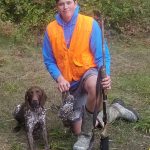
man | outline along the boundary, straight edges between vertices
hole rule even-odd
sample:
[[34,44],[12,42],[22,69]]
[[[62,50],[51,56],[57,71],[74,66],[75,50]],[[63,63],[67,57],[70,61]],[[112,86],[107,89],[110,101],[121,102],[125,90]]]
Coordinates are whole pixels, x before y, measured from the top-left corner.
[[[72,130],[78,137],[78,141],[73,145],[73,150],[87,150],[89,146],[92,137],[93,121],[93,114],[95,106],[96,96],[96,85],[98,70],[102,65],[103,61],[102,50],[102,39],[101,30],[97,22],[93,18],[79,14],[79,7],[76,0],[56,0],[56,4],[58,12],[56,16],[56,20],[50,23],[47,27],[44,38],[43,49],[43,54],[44,62],[48,71],[56,82],[57,82],[58,88],[60,92],[71,91],[69,92],[75,96],[74,112],[77,112],[77,119],[72,120],[71,125]],[[123,106],[120,101],[116,101],[110,107],[108,112],[109,118],[109,122],[115,121],[114,120],[119,117],[122,117],[131,121],[137,121],[137,117],[134,113]],[[103,88],[107,90],[111,89],[110,66],[110,57],[109,50],[105,41],[106,75],[101,84]],[[103,126],[102,117],[102,111],[98,115],[98,120]],[[101,104],[101,102],[98,103]]]

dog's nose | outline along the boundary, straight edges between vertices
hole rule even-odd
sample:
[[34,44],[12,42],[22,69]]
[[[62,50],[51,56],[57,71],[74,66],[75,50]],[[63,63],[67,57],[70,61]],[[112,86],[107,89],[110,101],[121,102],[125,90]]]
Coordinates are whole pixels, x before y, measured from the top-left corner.
[[37,100],[32,100],[32,107],[34,108],[38,108],[39,106],[39,101]]

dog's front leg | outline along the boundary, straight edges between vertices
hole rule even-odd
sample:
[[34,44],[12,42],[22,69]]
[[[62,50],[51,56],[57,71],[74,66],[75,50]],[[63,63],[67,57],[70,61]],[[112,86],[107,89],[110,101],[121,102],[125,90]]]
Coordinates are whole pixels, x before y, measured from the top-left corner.
[[34,144],[33,133],[33,129],[31,128],[29,129],[28,129],[27,133],[27,137],[30,150],[36,150],[34,148]]
[[27,137],[29,148],[31,150],[35,150],[34,143],[33,134],[33,130],[35,125],[32,120],[28,118],[26,121],[26,125],[25,123],[26,127],[25,125],[26,129]]
[[47,135],[47,131],[45,122],[42,126],[42,131],[43,129],[42,133],[45,145],[45,150],[49,150],[48,140]]

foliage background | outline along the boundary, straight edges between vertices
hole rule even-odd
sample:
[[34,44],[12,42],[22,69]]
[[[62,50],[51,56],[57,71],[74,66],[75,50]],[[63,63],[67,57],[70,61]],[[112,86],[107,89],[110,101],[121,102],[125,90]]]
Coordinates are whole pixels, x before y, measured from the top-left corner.
[[[81,6],[81,10],[83,13],[92,15],[92,10],[97,10],[101,12],[105,17],[107,24],[108,27],[117,31],[121,33],[135,34],[138,32],[149,32],[150,28],[150,1],[148,0],[125,0],[127,1],[119,0],[85,0],[79,0],[79,5]],[[56,11],[55,6],[55,0],[32,0],[34,1],[28,0],[1,0],[0,3],[0,14],[1,20],[5,21],[9,21],[15,24],[17,24],[18,28],[24,33],[26,33],[29,31],[37,31],[42,33],[46,26],[50,20],[54,19],[54,15]]]

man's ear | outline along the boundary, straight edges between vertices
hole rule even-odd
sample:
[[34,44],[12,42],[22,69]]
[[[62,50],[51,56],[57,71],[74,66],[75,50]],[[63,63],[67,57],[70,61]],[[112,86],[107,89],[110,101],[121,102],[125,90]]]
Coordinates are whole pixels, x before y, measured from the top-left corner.
[[74,0],[74,1],[77,6],[78,1],[77,3],[77,0]]

